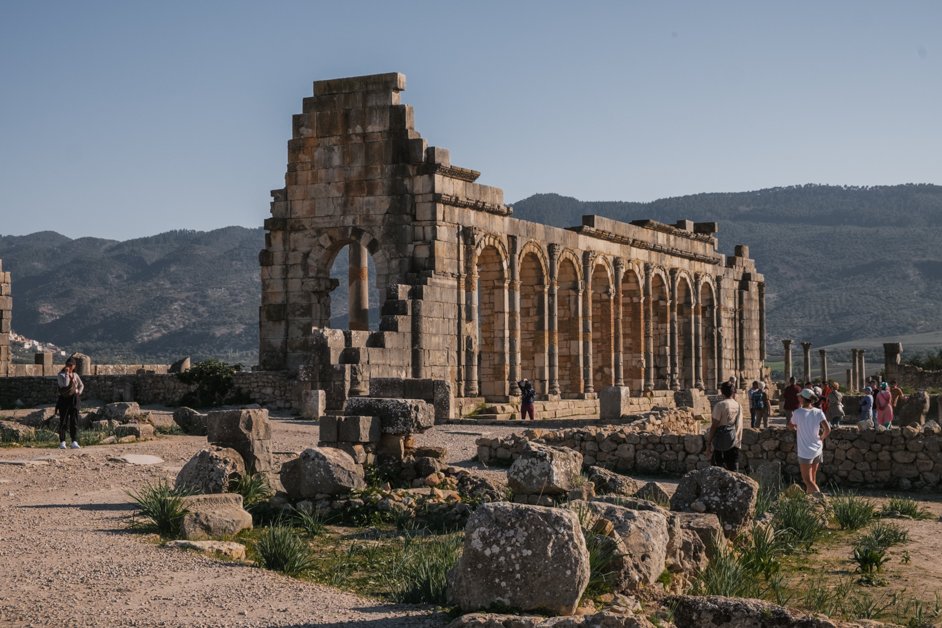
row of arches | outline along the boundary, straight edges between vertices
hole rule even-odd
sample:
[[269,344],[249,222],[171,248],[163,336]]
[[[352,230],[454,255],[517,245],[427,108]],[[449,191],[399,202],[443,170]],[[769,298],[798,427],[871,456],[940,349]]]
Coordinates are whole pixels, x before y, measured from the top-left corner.
[[603,256],[583,255],[581,260],[573,251],[556,249],[548,259],[539,245],[529,241],[516,256],[516,269],[499,239],[486,237],[472,252],[465,298],[473,342],[466,353],[466,394],[497,401],[515,392],[517,377],[530,379],[540,396],[580,397],[610,385],[626,385],[634,390],[696,387],[715,388],[717,381],[717,290],[706,276],[695,280],[681,270],[673,273],[631,262],[617,264]]

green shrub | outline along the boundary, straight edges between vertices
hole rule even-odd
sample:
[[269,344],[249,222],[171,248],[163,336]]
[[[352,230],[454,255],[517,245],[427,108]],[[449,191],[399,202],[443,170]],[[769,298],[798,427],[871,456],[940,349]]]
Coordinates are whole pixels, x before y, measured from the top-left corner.
[[152,530],[165,537],[172,537],[179,533],[180,524],[187,511],[182,498],[191,493],[188,489],[183,488],[179,489],[172,487],[165,481],[161,481],[156,484],[148,484],[139,492],[127,492],[138,506],[139,510],[137,514],[143,521],[132,520],[132,525],[145,530]]
[[859,538],[857,543],[863,545],[872,545],[872,546],[886,549],[894,545],[905,543],[910,539],[907,531],[897,524],[884,522],[879,522],[872,525],[867,534]]
[[282,572],[290,576],[298,576],[312,570],[316,565],[315,557],[307,543],[296,532],[292,527],[276,524],[263,530],[255,544],[255,549],[257,556],[257,564],[262,567]]
[[590,530],[583,530],[589,557],[590,577],[584,595],[589,597],[613,592],[617,574],[616,565],[621,556],[613,539]]
[[410,543],[406,545],[396,577],[397,583],[392,589],[391,596],[396,602],[415,604],[446,604],[447,573],[457,562],[461,554],[463,540],[461,535],[454,534],[417,543]]
[[774,506],[780,492],[778,491],[761,487],[757,495],[754,518],[759,519]]
[[850,493],[839,493],[832,496],[830,501],[834,517],[841,529],[850,530],[856,530],[865,526],[876,517],[876,505],[871,501]]
[[803,495],[789,496],[783,495],[771,509],[773,514],[772,525],[792,546],[810,548],[825,530],[825,524],[821,516],[810,499]]
[[857,571],[866,576],[871,575],[881,570],[882,566],[887,560],[885,548],[866,543],[859,543],[854,546],[853,553],[853,560],[857,565]]
[[919,506],[918,502],[913,499],[904,497],[893,497],[882,508],[880,512],[880,516],[894,518],[906,518],[920,520],[930,519],[934,517],[931,512]]
[[748,532],[739,537],[740,562],[751,572],[755,574],[760,574],[768,580],[781,568],[779,557],[787,551],[788,545],[785,533],[768,525],[755,524]]
[[292,510],[291,517],[292,522],[299,526],[309,535],[313,537],[321,535],[326,530],[326,524],[322,517],[315,512],[304,509],[298,509],[296,508]]
[[183,395],[180,400],[179,405],[202,407],[210,407],[219,406],[229,402],[245,401],[245,394],[234,388],[234,374],[242,369],[240,364],[230,365],[216,359],[210,359],[196,363],[190,370],[175,374],[177,378],[183,383],[196,386],[193,390]]
[[272,490],[265,475],[257,473],[255,474],[245,474],[239,476],[231,482],[228,488],[229,492],[240,494],[243,498],[243,508],[247,511],[251,512],[266,502],[272,496]]
[[759,578],[739,560],[738,556],[721,542],[716,548],[714,557],[693,583],[692,594],[701,596],[714,595],[729,597],[755,598],[760,597],[761,591]]

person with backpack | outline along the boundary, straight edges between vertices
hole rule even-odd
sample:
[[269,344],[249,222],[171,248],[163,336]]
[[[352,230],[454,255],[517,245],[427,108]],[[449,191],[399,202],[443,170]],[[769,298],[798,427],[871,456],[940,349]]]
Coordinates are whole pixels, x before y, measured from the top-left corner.
[[755,429],[760,427],[765,409],[767,406],[766,396],[758,381],[753,381],[749,394],[751,421],[751,427]]
[[78,425],[80,396],[84,390],[84,385],[79,375],[75,371],[76,361],[70,357],[57,375],[58,398],[56,408],[59,415],[59,427],[60,449],[65,449],[67,445],[66,432],[67,427],[72,441],[71,448],[76,450],[80,447],[78,441]]
[[712,408],[712,421],[706,437],[706,455],[714,466],[721,466],[731,471],[737,472],[739,467],[739,453],[741,448],[743,424],[741,407],[734,397],[735,389],[729,381],[722,383],[720,389],[724,399],[720,401]]

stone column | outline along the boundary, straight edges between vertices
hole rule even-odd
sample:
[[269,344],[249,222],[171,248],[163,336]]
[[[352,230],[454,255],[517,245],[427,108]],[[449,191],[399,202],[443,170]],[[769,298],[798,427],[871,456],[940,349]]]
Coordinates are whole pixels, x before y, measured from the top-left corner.
[[558,260],[560,249],[558,244],[552,243],[548,245],[549,261],[549,271],[550,279],[548,287],[549,302],[548,306],[549,334],[548,350],[549,358],[549,382],[548,386],[550,395],[560,395],[560,389],[558,377],[558,287],[557,279],[558,269]]
[[[903,349],[901,343],[884,343],[884,372],[887,381],[900,380],[899,370],[899,366],[901,362],[901,354]],[[903,382],[899,382],[901,386]]]
[[585,250],[583,254],[583,267],[584,287],[581,301],[582,305],[583,357],[583,371],[584,393],[589,394],[594,392],[593,381],[593,340],[592,336],[593,316],[593,302],[592,273],[596,254]]
[[741,387],[745,387],[742,376],[745,367],[746,357],[746,291],[741,288],[737,289],[737,353],[736,375]]
[[851,368],[847,371],[849,372],[848,391],[855,391],[859,390],[859,377],[858,373],[859,363],[858,349],[851,349]]
[[854,382],[853,373],[852,369],[846,369],[847,393],[854,391]]
[[786,384],[792,376],[792,351],[791,347],[792,343],[792,339],[783,339],[782,341],[784,352],[784,375]]
[[700,294],[700,289],[702,277],[700,274],[695,274],[695,280],[694,303],[692,311],[693,319],[692,323],[694,364],[693,385],[698,388],[705,389],[703,378],[703,368],[702,335],[703,324],[702,317],[703,315]]
[[811,351],[812,343],[808,342],[801,342],[801,346],[803,351],[803,378],[805,382],[811,381]]
[[478,370],[478,288],[479,275],[475,267],[468,278],[468,298],[469,302],[468,315],[468,324],[469,334],[467,338],[467,357],[466,394],[470,397],[476,397],[479,393]]
[[672,269],[669,274],[670,280],[670,285],[669,304],[668,308],[669,314],[669,351],[670,353],[668,362],[669,366],[669,385],[672,390],[679,390],[680,369],[678,351],[678,328],[677,311],[678,273],[676,269]]
[[519,389],[517,383],[521,378],[520,365],[521,360],[520,343],[521,330],[520,317],[520,284],[518,272],[519,262],[518,241],[516,236],[509,236],[510,261],[509,306],[509,392],[510,396],[519,396]]
[[765,283],[758,283],[759,333],[759,358],[763,365],[767,357],[766,338],[766,306]]
[[645,350],[645,389],[649,389],[653,390],[655,386],[654,375],[654,339],[652,326],[653,322],[652,284],[653,272],[653,266],[648,263],[645,267],[643,295],[644,300],[643,307],[645,319],[644,334]]
[[624,369],[623,362],[624,358],[623,354],[624,350],[623,335],[623,288],[622,284],[625,270],[625,261],[621,258],[616,258],[614,262],[615,284],[614,311],[615,322],[614,329],[615,336],[614,343],[614,378],[616,386],[624,386]]
[[866,371],[865,350],[863,349],[858,349],[859,361],[859,375],[860,381],[859,388],[863,389],[867,384],[868,379]]
[[723,285],[724,281],[722,276],[715,276],[716,288],[716,320],[715,324],[716,346],[716,370],[715,375],[716,381],[711,383],[711,388],[717,388],[720,382],[724,381],[729,378],[725,374],[725,341],[724,320],[725,316],[724,307]]
[[820,370],[822,382],[826,384],[829,381],[827,363],[827,351],[824,349],[819,349],[820,363]]
[[365,246],[353,242],[348,248],[348,278],[349,330],[369,331],[369,305],[368,252]]

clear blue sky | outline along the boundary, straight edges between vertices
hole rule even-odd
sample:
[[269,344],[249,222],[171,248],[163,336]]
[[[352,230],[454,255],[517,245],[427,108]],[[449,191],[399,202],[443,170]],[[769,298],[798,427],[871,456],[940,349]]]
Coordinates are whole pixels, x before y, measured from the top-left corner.
[[282,187],[292,120],[314,80],[399,70],[409,77],[403,101],[415,106],[417,128],[431,144],[449,148],[455,164],[483,171],[482,182],[502,187],[509,203],[538,192],[555,192],[587,200],[644,200],[709,191],[737,191],[803,183],[867,185],[942,181],[942,2],[525,2],[193,1],[127,2],[3,1],[0,8],[0,235],[52,229],[73,237],[88,235],[124,239],[180,228],[210,229],[233,224],[259,226],[268,214],[269,189]]

